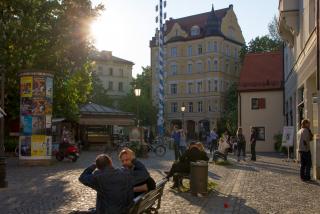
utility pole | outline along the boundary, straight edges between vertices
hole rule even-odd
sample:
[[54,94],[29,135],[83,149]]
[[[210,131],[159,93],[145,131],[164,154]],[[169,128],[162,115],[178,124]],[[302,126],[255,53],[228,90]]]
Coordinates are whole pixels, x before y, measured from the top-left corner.
[[[4,121],[5,115],[3,114],[4,112],[0,112],[4,115],[0,116],[0,188],[4,188],[8,186],[6,179],[6,161],[4,143]],[[4,67],[0,65],[1,84],[0,87],[1,92],[0,95],[0,106],[2,109],[4,111],[4,104],[5,78],[5,71]]]

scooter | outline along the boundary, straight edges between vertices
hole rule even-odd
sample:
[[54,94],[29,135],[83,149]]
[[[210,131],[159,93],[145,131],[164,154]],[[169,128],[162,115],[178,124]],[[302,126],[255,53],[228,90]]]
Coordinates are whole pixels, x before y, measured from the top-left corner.
[[57,160],[59,161],[63,161],[64,158],[70,159],[72,162],[76,162],[79,157],[79,151],[77,147],[77,146],[71,144],[70,143],[64,152],[59,150],[60,151],[57,151],[55,155]]

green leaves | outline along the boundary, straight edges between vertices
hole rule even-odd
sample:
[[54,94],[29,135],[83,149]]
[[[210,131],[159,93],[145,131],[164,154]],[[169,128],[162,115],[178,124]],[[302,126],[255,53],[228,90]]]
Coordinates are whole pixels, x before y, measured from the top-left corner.
[[48,70],[53,71],[55,76],[54,83],[54,99],[53,112],[54,116],[62,116],[71,119],[77,119],[78,113],[78,106],[87,101],[90,92],[92,87],[92,80],[90,74],[90,61],[88,56],[93,47],[90,41],[89,34],[89,26],[91,21],[104,9],[102,5],[92,8],[90,0],[35,0],[31,1],[19,0],[4,0],[0,2],[0,64],[5,66],[6,72],[6,109],[11,117],[19,116],[19,81],[17,73],[19,70],[31,68]]

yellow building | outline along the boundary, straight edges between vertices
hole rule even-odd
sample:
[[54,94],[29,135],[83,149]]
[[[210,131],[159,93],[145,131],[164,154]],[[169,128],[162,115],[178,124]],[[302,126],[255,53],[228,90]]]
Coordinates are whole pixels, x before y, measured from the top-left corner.
[[[192,137],[202,129],[208,129],[216,126],[217,120],[220,118],[224,108],[224,93],[232,83],[237,82],[239,78],[239,51],[244,43],[244,39],[232,5],[227,8],[216,10],[213,9],[209,12],[176,19],[171,19],[166,21],[165,44],[165,121],[166,129],[169,130],[173,124],[183,124],[183,127],[187,129],[189,136]],[[158,85],[158,73],[157,69],[158,55],[158,49],[157,32],[150,42],[151,52],[152,84],[152,92],[155,106],[157,103]],[[184,105],[186,109],[182,116],[180,108]]]
[[93,57],[94,63],[93,72],[95,72],[101,81],[103,86],[107,90],[107,94],[114,100],[113,106],[117,108],[117,100],[123,96],[127,95],[130,91],[131,87],[130,83],[132,82],[132,68],[134,64],[133,62],[113,56],[111,51],[103,51],[96,53]]
[[[320,146],[319,142],[320,126],[319,121],[320,109],[320,105],[319,54],[319,45],[317,48],[317,42],[319,42],[319,35],[317,32],[317,16],[319,20],[319,6],[319,2],[315,0],[279,0],[279,29],[281,37],[285,40],[286,44],[284,52],[285,108],[286,124],[295,127],[295,131],[300,130],[300,122],[305,118],[311,120],[311,131],[315,134],[314,141],[311,148],[313,169],[313,174],[314,178],[320,178]],[[296,141],[295,143],[296,157],[299,158]]]

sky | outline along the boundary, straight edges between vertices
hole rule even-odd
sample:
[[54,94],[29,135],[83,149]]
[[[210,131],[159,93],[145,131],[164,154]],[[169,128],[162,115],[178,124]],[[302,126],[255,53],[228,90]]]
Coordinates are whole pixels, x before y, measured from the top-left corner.
[[[134,62],[133,72],[133,76],[142,72],[141,68],[150,65],[150,55],[149,40],[154,36],[155,30],[158,26],[155,22],[155,18],[158,14],[155,11],[155,7],[160,0],[92,0],[93,4],[103,3],[105,6],[105,10],[97,20],[91,26],[92,35],[95,41],[95,45],[98,50],[105,50],[112,51],[112,55]],[[252,39],[258,36],[268,34],[268,23],[272,21],[273,16],[278,14],[278,0],[167,0],[167,6],[165,10],[167,13],[167,18],[178,18],[210,11],[213,3],[215,10],[225,8],[232,4],[244,37],[247,43]]]

